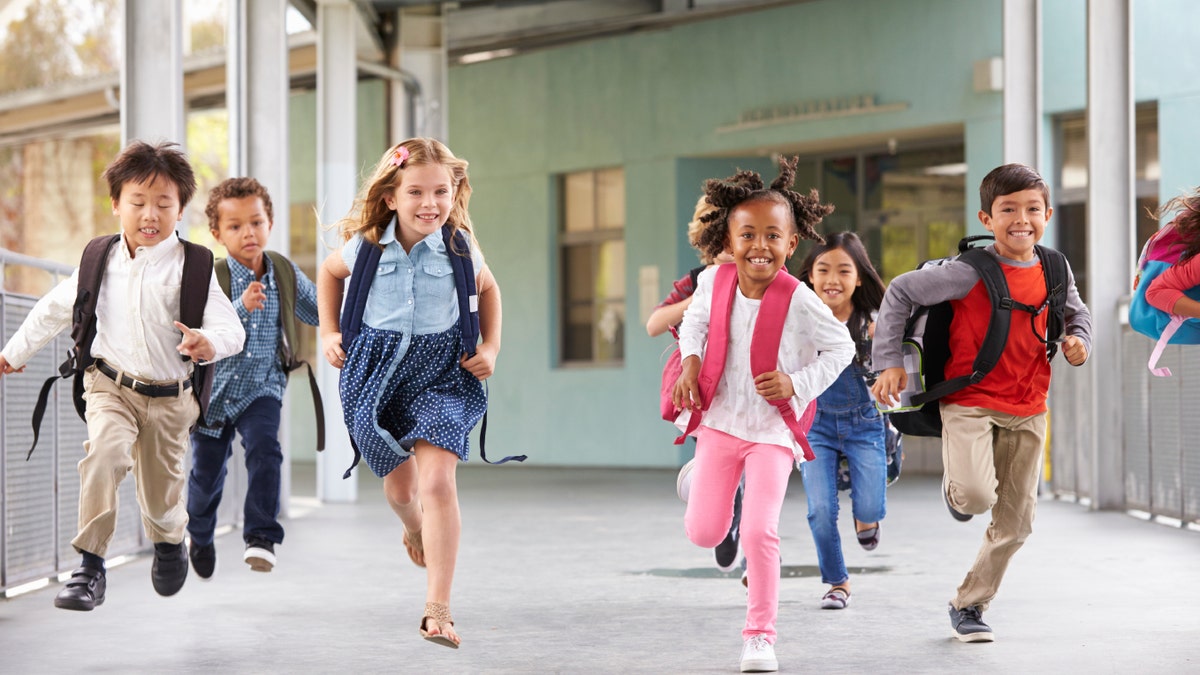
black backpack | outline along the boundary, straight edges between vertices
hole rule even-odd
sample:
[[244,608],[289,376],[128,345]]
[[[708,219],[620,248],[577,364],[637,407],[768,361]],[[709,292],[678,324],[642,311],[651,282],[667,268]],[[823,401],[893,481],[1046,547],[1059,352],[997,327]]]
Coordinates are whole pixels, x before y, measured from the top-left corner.
[[[121,234],[98,236],[87,244],[82,255],[77,278],[77,292],[72,311],[72,325],[71,334],[74,345],[59,368],[59,375],[48,378],[42,385],[33,413],[32,423],[34,440],[26,459],[30,458],[37,444],[51,386],[59,379],[73,378],[73,401],[78,414],[86,423],[83,377],[84,371],[95,362],[90,350],[96,334],[96,306],[110,251],[121,239]],[[213,253],[205,247],[180,239],[185,252],[180,291],[180,322],[191,328],[201,328],[208,295],[208,288],[213,270]],[[214,370],[212,366],[196,364],[192,374],[192,391],[196,396],[201,410],[198,423],[204,423],[212,387]]]
[[1068,274],[1067,260],[1059,251],[1035,244],[1035,253],[1042,263],[1048,298],[1039,308],[1012,300],[1001,265],[990,252],[974,244],[995,239],[989,235],[963,237],[958,246],[959,255],[922,263],[918,269],[941,265],[955,259],[973,266],[985,284],[992,306],[991,317],[982,343],[973,363],[972,373],[947,380],[943,371],[950,355],[949,334],[953,311],[949,302],[915,308],[906,324],[903,346],[906,367],[915,368],[909,372],[910,386],[916,390],[904,407],[890,413],[891,422],[905,435],[941,437],[942,424],[938,399],[982,381],[999,361],[1005,348],[1014,311],[1028,312],[1034,318],[1048,309],[1047,337],[1037,336],[1046,346],[1047,359],[1052,359],[1057,352],[1058,339],[1064,332]]
[[[473,262],[471,256],[460,253],[469,251],[466,236],[448,223],[442,226],[442,236],[453,271],[460,316],[459,320],[463,346],[469,355],[474,356],[480,334],[478,310],[478,299]],[[363,241],[360,246],[346,290],[340,322],[343,350],[348,352],[361,331],[362,321],[372,282],[382,254],[382,247]],[[485,445],[487,425],[487,414],[485,410],[480,429],[480,455],[484,462],[491,464],[503,464],[509,461],[525,462],[526,455],[507,456],[495,462],[487,459]],[[353,469],[360,462],[361,454],[351,438],[351,443],[355,456],[351,466],[345,471],[343,478],[349,478]]]
[[[297,283],[294,269],[290,260],[276,251],[265,251],[265,255],[271,260],[279,290],[279,303],[280,341],[278,357],[286,375],[302,367],[306,367],[313,401],[317,435],[316,444],[317,451],[323,451],[325,444],[324,411],[322,399],[311,364],[299,358],[294,351],[298,338],[298,330],[295,312],[297,292]],[[218,283],[225,295],[231,299],[231,277],[227,259],[223,258],[216,261],[215,270]]]

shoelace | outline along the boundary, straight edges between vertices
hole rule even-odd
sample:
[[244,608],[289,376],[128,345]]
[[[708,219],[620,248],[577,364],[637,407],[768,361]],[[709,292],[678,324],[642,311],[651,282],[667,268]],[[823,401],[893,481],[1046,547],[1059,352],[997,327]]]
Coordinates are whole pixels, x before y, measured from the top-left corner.
[[747,643],[747,647],[754,652],[760,652],[769,648],[770,644],[765,637],[760,634],[750,637]]

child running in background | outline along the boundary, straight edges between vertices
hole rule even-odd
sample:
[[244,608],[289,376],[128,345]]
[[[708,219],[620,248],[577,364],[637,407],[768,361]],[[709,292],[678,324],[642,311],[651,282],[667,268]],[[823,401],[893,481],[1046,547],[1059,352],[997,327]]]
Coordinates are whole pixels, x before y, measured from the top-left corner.
[[[273,206],[266,188],[253,178],[241,177],[224,180],[211,191],[205,209],[212,236],[227,249],[228,257],[218,265],[218,278],[227,290],[247,336],[244,351],[217,364],[208,418],[192,435],[193,463],[188,482],[189,554],[194,572],[203,580],[211,579],[216,569],[215,528],[235,431],[242,437],[248,481],[244,504],[243,538],[245,545],[243,559],[254,571],[271,572],[276,562],[275,546],[283,542],[284,530],[278,520],[283,453],[278,439],[283,395],[289,378],[286,369],[294,356],[296,320],[317,326],[316,287],[293,262],[266,248],[273,223]],[[286,338],[290,327],[291,345]]]
[[[345,244],[325,259],[318,273],[318,301],[323,355],[341,372],[340,391],[350,437],[372,471],[383,479],[384,496],[404,525],[403,542],[414,563],[427,569],[427,595],[419,633],[432,642],[455,648],[461,643],[448,607],[462,526],[455,482],[457,463],[468,459],[468,434],[485,413],[487,402],[482,380],[492,375],[501,340],[501,302],[499,288],[477,245],[467,209],[471,193],[466,161],[456,158],[445,145],[433,139],[409,139],[387,150],[359,194],[353,212],[339,223]],[[343,297],[343,282],[370,245],[383,249],[362,316],[362,330],[351,344],[343,344],[339,313]],[[481,342],[473,357],[468,358],[459,326],[459,306],[450,256],[470,256],[476,271]],[[443,240],[443,224],[466,235],[469,251],[450,249]]]
[[1153,306],[1167,313],[1190,318],[1200,318],[1200,303],[1184,294],[1200,285],[1200,235],[1200,187],[1190,194],[1173,198],[1162,206],[1155,215],[1158,220],[1177,211],[1172,223],[1187,247],[1178,262],[1154,279],[1146,290],[1146,300]]
[[[678,328],[686,309],[690,304],[699,274],[709,266],[731,262],[732,258],[727,251],[720,252],[715,258],[698,247],[698,238],[704,226],[700,219],[716,210],[702,194],[696,204],[692,219],[687,223],[687,233],[689,244],[697,249],[702,264],[674,283],[671,293],[657,306],[648,319],[646,327],[649,335],[655,337],[669,331],[678,340]],[[737,538],[740,520],[743,486],[740,482],[734,497],[733,519],[726,537],[713,549],[715,566],[722,572],[728,572],[737,565],[739,549]],[[677,485],[677,491],[681,499],[686,503],[690,482],[690,473],[695,461],[694,457],[680,469]]]
[[874,550],[880,540],[880,522],[886,514],[885,495],[887,468],[884,416],[878,411],[868,388],[871,377],[871,338],[874,330],[873,317],[882,300],[885,288],[858,237],[850,231],[827,235],[825,243],[814,245],[802,265],[800,276],[847,327],[856,347],[855,358],[817,399],[817,410],[809,438],[816,460],[800,464],[808,506],[808,522],[813,535],[823,582],[832,586],[820,600],[822,609],[844,609],[850,601],[849,574],[845,564],[837,524],[839,509],[838,486],[839,465],[843,457],[847,460],[851,489],[852,507],[858,541],[865,550]]
[[[712,257],[729,250],[736,268],[736,285],[729,325],[727,360],[697,431],[696,460],[685,518],[686,535],[695,544],[711,548],[723,539],[731,523],[733,496],[744,472],[746,482],[740,536],[750,579],[741,666],[742,672],[778,670],[774,649],[780,570],[778,521],[793,463],[804,450],[778,410],[767,401],[789,400],[796,418],[819,393],[832,383],[854,355],[854,345],[846,329],[808,287],[798,283],[790,299],[777,356],[778,370],[751,376],[750,348],[757,315],[765,293],[796,249],[800,237],[821,241],[812,227],[833,209],[820,202],[815,190],[806,196],[790,190],[795,174],[795,159],[781,162],[780,176],[766,189],[758,173],[744,170],[725,180],[706,181],[706,196],[717,210],[701,219],[705,226],[698,239],[699,246]],[[703,407],[699,376],[707,342],[717,268],[703,271],[679,332],[683,368],[672,395],[675,407],[683,410],[677,423],[683,425]]]

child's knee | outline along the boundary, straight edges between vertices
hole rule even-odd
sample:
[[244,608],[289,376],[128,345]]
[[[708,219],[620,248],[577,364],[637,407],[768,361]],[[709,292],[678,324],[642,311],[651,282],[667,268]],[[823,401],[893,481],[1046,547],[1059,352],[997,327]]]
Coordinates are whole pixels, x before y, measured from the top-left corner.
[[692,543],[705,548],[714,548],[727,536],[733,515],[730,513],[730,520],[721,525],[720,519],[716,519],[684,516],[685,534]]
[[956,511],[969,514],[982,514],[991,509],[996,504],[996,494],[995,489],[988,486],[968,485],[955,483],[951,483],[948,495]]

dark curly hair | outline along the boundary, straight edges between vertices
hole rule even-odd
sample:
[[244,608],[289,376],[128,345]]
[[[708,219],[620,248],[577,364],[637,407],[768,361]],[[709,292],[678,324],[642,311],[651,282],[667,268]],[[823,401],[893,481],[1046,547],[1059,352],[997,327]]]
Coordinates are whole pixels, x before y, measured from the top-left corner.
[[769,186],[765,186],[761,177],[756,171],[741,170],[726,179],[710,179],[705,181],[704,190],[707,200],[715,207],[714,211],[700,218],[703,227],[696,239],[696,247],[711,257],[716,257],[730,246],[728,220],[733,210],[744,204],[761,200],[775,202],[787,206],[792,218],[792,225],[801,238],[823,243],[823,239],[813,227],[834,210],[833,205],[821,203],[817,191],[813,189],[805,196],[791,189],[794,182],[798,156],[790,159],[780,158],[780,174]]
[[205,210],[205,214],[208,219],[210,230],[217,231],[219,226],[219,214],[218,207],[221,201],[228,199],[239,199],[256,196],[261,199],[268,221],[273,223],[273,209],[272,202],[266,188],[259,183],[256,179],[248,177],[238,177],[224,180],[210,191],[207,204]]

